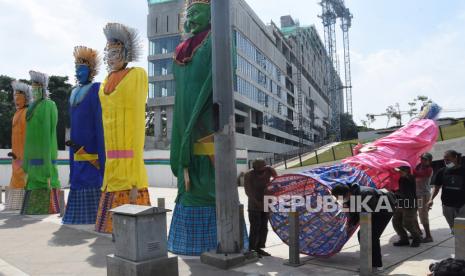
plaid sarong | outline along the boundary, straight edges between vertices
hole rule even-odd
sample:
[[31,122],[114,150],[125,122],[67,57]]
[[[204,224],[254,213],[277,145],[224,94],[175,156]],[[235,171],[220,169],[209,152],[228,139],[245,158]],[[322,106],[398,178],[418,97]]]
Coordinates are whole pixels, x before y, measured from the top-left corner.
[[62,220],[63,224],[94,224],[96,220],[99,202],[101,194],[101,188],[87,188],[89,189],[70,190],[66,207],[65,214]]
[[26,190],[24,198],[23,205],[21,209],[21,214],[32,215],[36,215],[55,214],[60,213],[59,199],[59,189],[39,189],[35,190]]
[[25,191],[24,189],[10,189],[8,192],[8,196],[6,199],[5,206],[5,210],[20,210],[23,203]]
[[176,204],[173,214],[168,239],[168,250],[173,253],[183,255],[197,256],[205,252],[217,248],[216,207],[192,207],[182,206],[182,204]]
[[[173,253],[182,255],[197,256],[201,255],[204,252],[212,250],[217,248],[216,207],[192,207],[184,206],[181,204],[176,204],[171,223],[168,239],[168,250]],[[248,251],[249,243],[247,232],[247,228],[244,221],[242,221],[243,227],[243,245],[245,251]]]

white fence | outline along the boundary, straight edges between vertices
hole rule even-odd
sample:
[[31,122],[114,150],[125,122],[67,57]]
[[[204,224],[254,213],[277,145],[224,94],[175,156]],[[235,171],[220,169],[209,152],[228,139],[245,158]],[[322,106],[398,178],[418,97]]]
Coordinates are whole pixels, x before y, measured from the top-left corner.
[[[149,180],[149,186],[154,187],[176,187],[176,177],[172,174],[169,161],[169,151],[157,150],[143,152]],[[11,159],[7,155],[10,150],[8,149],[0,149],[0,186],[8,186],[10,182],[11,172]],[[69,178],[69,153],[66,151],[59,151],[58,156],[58,165],[59,177],[62,187],[68,186]],[[248,169],[247,150],[237,150],[237,168],[238,174]]]

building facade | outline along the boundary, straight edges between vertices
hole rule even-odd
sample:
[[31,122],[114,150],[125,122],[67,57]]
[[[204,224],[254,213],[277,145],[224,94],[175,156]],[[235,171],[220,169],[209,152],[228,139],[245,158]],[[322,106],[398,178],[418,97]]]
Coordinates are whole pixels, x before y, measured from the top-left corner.
[[[294,150],[300,146],[311,145],[326,138],[331,114],[331,108],[328,93],[327,55],[322,42],[314,26],[302,27],[295,23],[290,16],[282,16],[280,28],[273,23],[265,25],[244,0],[234,0],[232,5],[234,64],[234,86],[236,133],[236,148],[249,150],[249,158]],[[175,90],[174,79],[172,74],[173,54],[175,47],[181,40],[180,26],[182,25],[184,0],[149,0],[148,30],[149,48],[149,95],[148,106],[154,118],[155,148],[169,148]]]

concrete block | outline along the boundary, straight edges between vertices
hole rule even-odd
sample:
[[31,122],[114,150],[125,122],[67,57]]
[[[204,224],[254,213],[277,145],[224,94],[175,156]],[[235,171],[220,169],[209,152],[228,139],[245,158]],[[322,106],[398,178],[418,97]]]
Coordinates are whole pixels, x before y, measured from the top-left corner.
[[214,251],[209,251],[211,252],[206,252],[201,255],[200,259],[202,263],[222,269],[227,270],[227,269],[248,263],[258,260],[256,253],[248,253],[244,254],[240,253],[228,254],[219,254]]
[[115,255],[122,258],[136,262],[167,256],[167,228],[166,213],[167,209],[148,206],[130,205],[124,205],[111,210],[114,212],[113,219],[113,232],[115,239]]
[[179,276],[178,265],[178,257],[165,257],[139,262],[135,262],[118,257],[114,255],[107,255],[107,275],[110,276],[175,276]]

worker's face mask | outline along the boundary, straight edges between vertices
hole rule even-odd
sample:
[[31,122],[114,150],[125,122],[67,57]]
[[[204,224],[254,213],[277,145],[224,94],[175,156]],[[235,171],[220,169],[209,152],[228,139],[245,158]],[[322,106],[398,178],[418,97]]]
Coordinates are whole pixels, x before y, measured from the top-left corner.
[[445,164],[446,168],[454,168],[455,166],[456,165],[452,162],[449,162],[445,161]]
[[452,168],[456,166],[455,162],[457,158],[455,158],[451,155],[450,154],[446,154],[444,157],[444,161],[446,168]]

